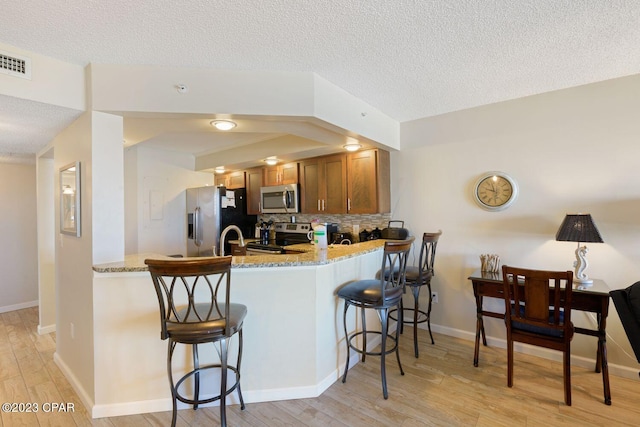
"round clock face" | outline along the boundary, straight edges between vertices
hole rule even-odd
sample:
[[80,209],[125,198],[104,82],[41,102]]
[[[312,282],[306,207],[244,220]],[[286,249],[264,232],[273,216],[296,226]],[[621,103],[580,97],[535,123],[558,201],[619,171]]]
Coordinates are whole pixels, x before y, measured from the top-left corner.
[[477,182],[474,189],[474,195],[477,203],[484,209],[492,211],[496,211],[505,209],[511,205],[515,200],[517,196],[518,190],[516,182],[507,174],[500,172],[489,172],[482,176]]

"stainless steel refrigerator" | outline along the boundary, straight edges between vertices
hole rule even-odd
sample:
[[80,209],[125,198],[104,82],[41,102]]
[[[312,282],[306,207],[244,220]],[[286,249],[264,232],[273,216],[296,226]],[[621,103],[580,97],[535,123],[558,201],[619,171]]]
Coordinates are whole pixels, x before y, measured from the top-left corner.
[[[187,256],[214,256],[214,246],[216,255],[220,255],[220,233],[229,225],[236,225],[241,229],[244,237],[248,238],[253,237],[257,216],[246,214],[246,189],[240,189],[228,190],[224,187],[210,187],[191,188],[186,190],[187,231]],[[236,232],[230,232],[227,239],[236,239]],[[225,253],[230,254],[230,249],[226,241]]]

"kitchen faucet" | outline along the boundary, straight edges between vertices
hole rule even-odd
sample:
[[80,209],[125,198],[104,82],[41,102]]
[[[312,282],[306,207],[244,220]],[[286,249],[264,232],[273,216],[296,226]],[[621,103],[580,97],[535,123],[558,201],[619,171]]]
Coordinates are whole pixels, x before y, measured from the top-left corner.
[[245,244],[244,239],[242,233],[242,232],[238,226],[234,225],[229,225],[222,231],[220,239],[220,256],[224,256],[225,255],[224,250],[225,239],[226,235],[229,231],[234,230],[238,234],[239,240],[239,246],[244,248]]

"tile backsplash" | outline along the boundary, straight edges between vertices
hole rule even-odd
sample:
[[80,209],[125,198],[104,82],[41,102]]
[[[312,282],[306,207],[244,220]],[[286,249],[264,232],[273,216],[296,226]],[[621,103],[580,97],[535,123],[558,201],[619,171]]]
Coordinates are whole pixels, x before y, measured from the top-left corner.
[[[315,219],[328,223],[335,223],[339,224],[339,231],[353,233],[353,225],[359,225],[359,231],[367,230],[370,231],[377,227],[382,229],[388,226],[388,223],[391,219],[391,213],[385,214],[364,214],[360,215],[344,214],[325,215],[309,214],[295,214],[296,222],[304,222],[308,223]],[[272,220],[275,222],[291,222],[291,215],[279,214],[265,215],[258,216],[258,221],[267,221]]]

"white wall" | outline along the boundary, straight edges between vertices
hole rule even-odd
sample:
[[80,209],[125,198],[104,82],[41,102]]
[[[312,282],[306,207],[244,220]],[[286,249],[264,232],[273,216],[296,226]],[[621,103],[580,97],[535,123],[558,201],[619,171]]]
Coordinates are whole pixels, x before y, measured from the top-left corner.
[[[56,220],[55,268],[56,272],[56,362],[73,375],[73,383],[78,386],[76,390],[85,402],[94,400],[94,380],[93,291],[93,265],[123,259],[124,255],[124,187],[122,149],[122,118],[100,112],[87,112],[53,140],[55,171],[74,161],[80,161],[81,191],[81,237],[59,234],[59,224]],[[59,202],[56,196],[55,212],[59,212]]]
[[82,66],[65,62],[46,56],[23,50],[0,42],[0,49],[11,54],[23,56],[31,59],[32,72],[31,79],[18,78],[0,73],[0,94],[41,102],[74,109],[81,111],[85,109],[85,85],[84,70]]
[[[206,172],[194,172],[195,160],[194,155],[162,150],[151,149],[138,145],[125,150],[125,164],[126,232],[126,253],[130,254],[151,252],[163,254],[186,254],[186,188],[191,188],[214,184],[213,174]],[[162,202],[161,206],[151,206],[153,200]]]
[[42,334],[55,331],[56,315],[55,279],[56,275],[55,268],[55,221],[57,217],[55,210],[55,178],[56,174],[54,166],[53,149],[49,149],[37,159],[37,196],[38,256],[39,323],[38,332]]
[[11,164],[0,163],[0,204],[2,208],[2,219],[0,223],[0,236],[2,236],[2,245],[0,245],[0,271],[2,271],[2,280],[0,280],[0,312],[4,312],[37,305],[38,295],[37,257],[36,202],[36,169],[34,165]]
[[[605,243],[589,245],[589,276],[605,280],[612,289],[625,287],[640,279],[640,145],[637,140],[640,133],[640,76],[633,76],[404,123],[401,130],[402,151],[392,154],[394,200],[394,218],[402,218],[415,234],[443,229],[436,260],[436,275],[432,282],[441,302],[434,306],[432,322],[447,332],[469,336],[475,329],[475,305],[471,285],[466,277],[481,265],[478,256],[483,253],[498,253],[503,264],[546,269],[572,269],[575,243],[555,242],[555,234],[566,213],[591,213]],[[472,187],[482,172],[499,170],[510,174],[519,184],[520,194],[515,204],[504,212],[488,212],[480,209],[473,200]],[[611,304],[608,325],[609,363],[631,366],[637,371],[637,365],[614,308]],[[574,336],[572,354],[594,359],[596,350],[595,337]],[[491,319],[486,322],[487,335],[504,338],[504,324],[500,321]],[[576,313],[573,323],[595,327],[594,317]],[[503,309],[503,303],[497,302],[496,310]]]

